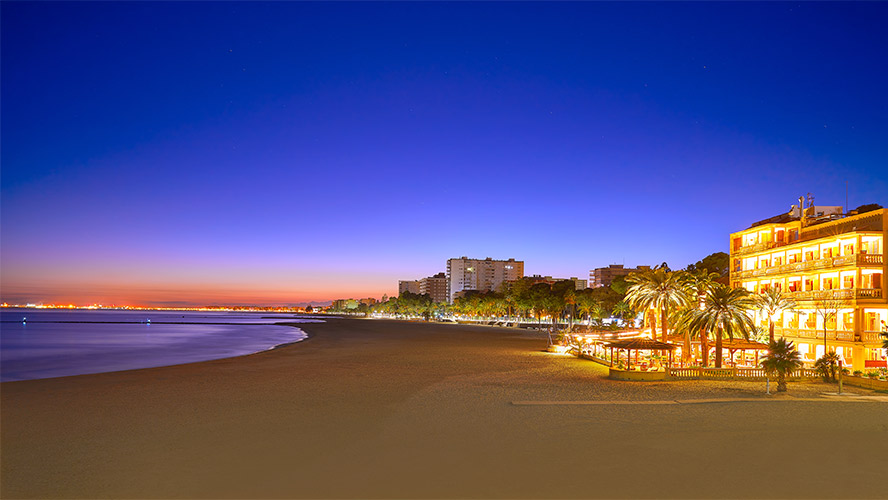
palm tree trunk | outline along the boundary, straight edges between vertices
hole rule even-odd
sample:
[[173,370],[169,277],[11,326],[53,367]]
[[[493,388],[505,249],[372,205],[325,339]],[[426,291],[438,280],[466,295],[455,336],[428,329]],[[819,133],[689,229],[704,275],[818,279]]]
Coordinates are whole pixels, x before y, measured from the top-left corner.
[[787,391],[787,387],[785,377],[785,373],[782,371],[778,371],[778,386],[777,391],[780,392],[785,392]]
[[667,326],[668,306],[664,305],[661,314],[661,322],[662,342],[667,342]]
[[656,340],[656,315],[653,309],[649,309],[648,312],[649,325],[651,330],[651,336],[652,340]]
[[775,326],[774,321],[769,318],[769,343],[774,343],[775,339]]
[[686,365],[691,357],[691,350],[690,333],[687,329],[684,334],[684,344],[682,349],[683,353],[683,359]]
[[716,368],[722,368],[722,334],[721,329],[717,330],[716,343]]
[[705,329],[701,329],[700,333],[701,339],[702,359],[702,367],[709,367],[709,352],[708,335]]

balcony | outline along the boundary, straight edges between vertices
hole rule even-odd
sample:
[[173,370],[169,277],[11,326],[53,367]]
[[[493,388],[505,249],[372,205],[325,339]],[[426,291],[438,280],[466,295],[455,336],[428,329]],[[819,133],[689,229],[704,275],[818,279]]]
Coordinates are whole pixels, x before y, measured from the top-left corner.
[[826,269],[848,266],[882,265],[883,261],[883,254],[858,254],[831,258],[826,258],[780,265],[766,268],[735,272],[735,279],[742,279],[751,277],[770,276],[782,274],[792,274],[811,270]]
[[768,242],[763,242],[751,245],[741,247],[735,250],[734,255],[740,255],[757,252],[761,251],[768,250],[775,247],[777,243],[773,241]]
[[822,300],[835,299],[842,300],[865,299],[878,299],[882,297],[881,289],[869,288],[846,288],[844,289],[822,290],[786,292],[787,296],[797,300]]
[[[824,340],[824,333],[823,329],[803,328],[791,328],[775,327],[775,336],[780,337],[796,338],[801,339],[815,339]],[[851,330],[836,330],[828,328],[825,334],[827,340],[839,341],[860,342],[860,337],[855,339],[855,333]]]
[[863,341],[868,343],[871,342],[877,342],[881,343],[882,339],[879,331],[865,331],[862,333]]

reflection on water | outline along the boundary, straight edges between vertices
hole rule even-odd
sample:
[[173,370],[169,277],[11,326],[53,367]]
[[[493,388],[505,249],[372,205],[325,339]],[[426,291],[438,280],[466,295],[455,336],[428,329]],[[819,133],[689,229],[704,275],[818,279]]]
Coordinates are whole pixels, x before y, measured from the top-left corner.
[[267,350],[281,344],[302,340],[307,337],[301,329],[273,324],[279,322],[302,323],[319,321],[285,314],[249,313],[157,311],[92,311],[5,309],[0,312],[0,381],[24,380],[162,366],[230,357]]

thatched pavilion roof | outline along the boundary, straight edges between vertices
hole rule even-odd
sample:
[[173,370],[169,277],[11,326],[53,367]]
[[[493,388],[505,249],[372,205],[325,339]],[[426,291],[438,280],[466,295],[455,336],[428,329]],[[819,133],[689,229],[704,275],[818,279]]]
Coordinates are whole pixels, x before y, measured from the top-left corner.
[[673,350],[677,347],[675,345],[649,339],[641,337],[643,338],[637,338],[618,340],[607,342],[605,343],[607,347],[619,349],[644,350]]
[[731,350],[746,349],[766,350],[770,347],[764,343],[751,340],[747,340],[740,338],[733,339],[723,339],[723,348]]

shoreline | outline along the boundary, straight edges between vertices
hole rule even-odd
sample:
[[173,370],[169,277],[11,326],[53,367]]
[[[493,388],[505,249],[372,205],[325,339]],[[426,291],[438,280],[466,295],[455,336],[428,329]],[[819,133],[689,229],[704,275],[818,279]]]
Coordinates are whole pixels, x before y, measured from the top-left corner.
[[[35,380],[42,380],[91,375],[152,369],[207,362],[217,360],[238,358],[275,350],[292,345],[298,344],[309,339],[312,335],[305,331],[301,326],[317,321],[322,321],[306,318],[298,318],[310,320],[305,323],[298,323],[290,321],[284,321],[264,323],[210,322],[157,321],[147,324],[154,325],[213,326],[239,327],[248,326],[282,326],[294,328],[304,336],[296,340],[278,343],[266,348],[239,353],[222,357],[217,357],[152,366],[145,366],[129,368],[119,368],[103,371],[76,373],[44,377],[28,378],[17,380],[0,380],[0,385],[5,384]],[[122,324],[145,325],[145,322],[118,321],[38,321],[30,321],[35,324],[75,324],[118,325]],[[35,368],[26,368],[22,371],[27,373]],[[1,323],[19,323],[15,321],[6,321]],[[261,318],[270,320],[283,318]],[[7,362],[15,362],[19,360],[7,360]],[[171,350],[175,346],[167,346]],[[291,320],[295,318],[285,318]]]
[[[636,497],[777,498],[879,498],[884,491],[875,484],[885,459],[869,443],[882,432],[886,403],[802,401],[833,389],[827,384],[789,384],[789,395],[800,400],[768,404],[739,402],[680,405],[653,402],[753,398],[765,388],[749,383],[693,382],[633,385],[606,380],[606,371],[587,361],[546,354],[544,337],[510,329],[376,320],[340,319],[307,324],[311,341],[238,357],[138,370],[4,383],[0,392],[2,498],[632,498]],[[859,458],[853,462],[819,460],[823,432],[828,432],[837,453]],[[792,448],[794,459],[775,475],[772,462],[761,457]],[[651,480],[632,481],[639,469]],[[549,402],[535,405],[514,405],[515,401]],[[598,404],[550,404],[568,401]]]

